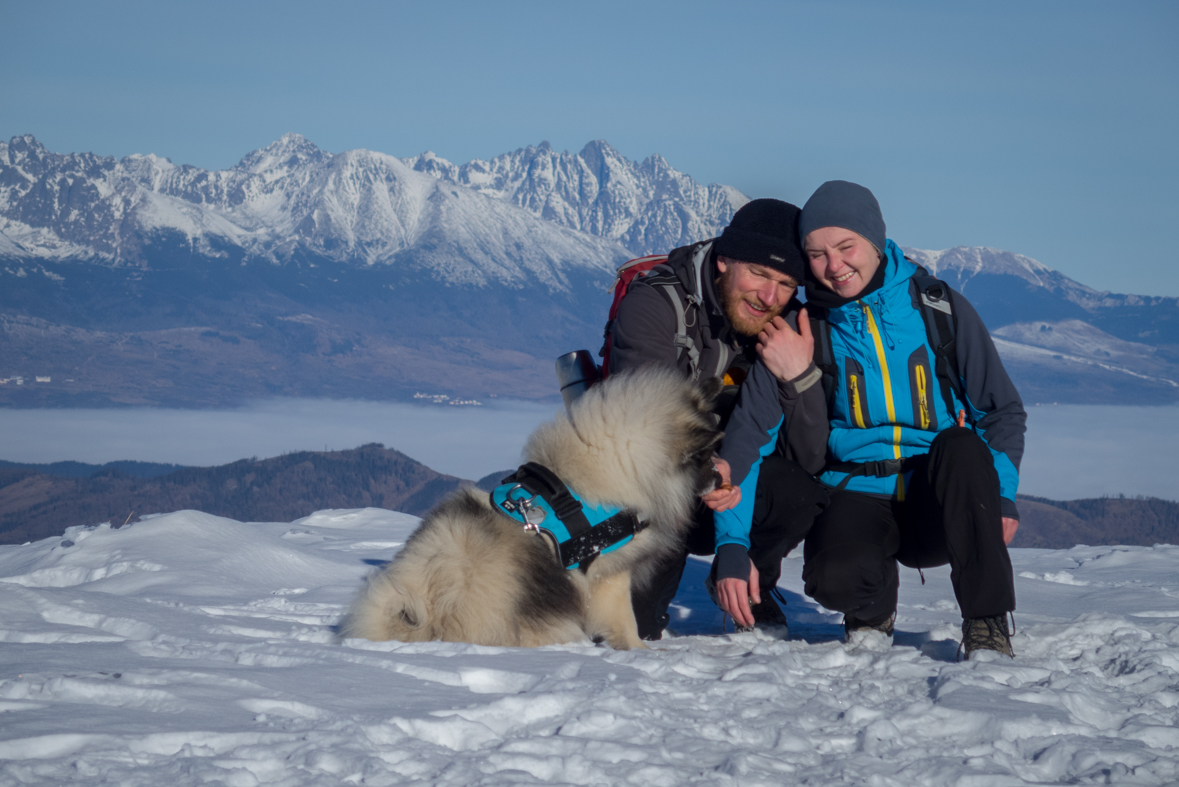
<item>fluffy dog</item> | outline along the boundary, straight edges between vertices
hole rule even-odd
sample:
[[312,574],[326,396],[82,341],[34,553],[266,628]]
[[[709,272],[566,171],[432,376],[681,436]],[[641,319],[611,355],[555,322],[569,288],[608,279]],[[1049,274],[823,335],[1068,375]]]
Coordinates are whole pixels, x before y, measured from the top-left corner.
[[670,370],[647,369],[614,375],[585,393],[563,414],[536,429],[524,448],[525,459],[548,467],[587,504],[615,505],[632,511],[648,525],[629,542],[592,560],[586,570],[565,570],[548,540],[491,507],[487,494],[464,487],[430,512],[389,565],[370,576],[340,627],[343,637],[409,641],[459,641],[485,645],[530,647],[595,639],[619,649],[645,646],[639,638],[631,604],[631,585],[647,583],[658,563],[681,548],[698,496],[712,487],[715,476],[710,459],[721,436],[709,409],[720,387],[717,380],[698,388]]

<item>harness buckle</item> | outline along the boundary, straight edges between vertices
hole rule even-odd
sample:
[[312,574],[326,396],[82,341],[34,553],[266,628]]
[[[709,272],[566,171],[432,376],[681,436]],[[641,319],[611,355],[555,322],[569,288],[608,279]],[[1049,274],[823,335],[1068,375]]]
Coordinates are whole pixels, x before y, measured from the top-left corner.
[[524,489],[523,484],[517,483],[505,493],[505,498],[501,505],[506,511],[518,513],[524,520],[523,526],[526,531],[539,532],[538,527],[545,519],[547,514],[543,507],[534,504],[535,500],[540,497],[540,493],[533,494],[530,498],[520,496],[513,498],[512,494],[518,490],[524,490],[524,495],[528,495],[528,490]]

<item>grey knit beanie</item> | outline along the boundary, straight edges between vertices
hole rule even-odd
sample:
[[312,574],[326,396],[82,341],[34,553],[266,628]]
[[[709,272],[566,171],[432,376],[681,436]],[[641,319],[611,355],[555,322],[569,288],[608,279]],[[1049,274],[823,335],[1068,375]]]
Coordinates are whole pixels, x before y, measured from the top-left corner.
[[882,253],[886,244],[886,234],[885,223],[878,202],[870,190],[860,185],[846,181],[834,180],[822,184],[812,195],[803,207],[799,220],[799,236],[805,243],[805,237],[814,230],[826,227],[838,227],[854,231],[868,240]]

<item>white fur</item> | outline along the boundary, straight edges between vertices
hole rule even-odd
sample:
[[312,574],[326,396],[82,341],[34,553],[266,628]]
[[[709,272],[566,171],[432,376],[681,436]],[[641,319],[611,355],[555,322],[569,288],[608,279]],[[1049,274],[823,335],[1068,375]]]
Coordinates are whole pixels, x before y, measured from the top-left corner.
[[524,458],[550,468],[588,503],[614,505],[634,510],[649,526],[618,550],[597,557],[586,572],[561,568],[544,540],[492,509],[483,492],[463,489],[429,513],[393,562],[370,577],[340,628],[343,636],[414,641],[439,639],[489,645],[534,646],[600,637],[616,648],[642,647],[630,603],[632,581],[644,583],[659,560],[680,550],[712,448],[718,440],[706,395],[674,372],[650,369],[616,376],[582,394],[569,413],[539,427],[525,445]]

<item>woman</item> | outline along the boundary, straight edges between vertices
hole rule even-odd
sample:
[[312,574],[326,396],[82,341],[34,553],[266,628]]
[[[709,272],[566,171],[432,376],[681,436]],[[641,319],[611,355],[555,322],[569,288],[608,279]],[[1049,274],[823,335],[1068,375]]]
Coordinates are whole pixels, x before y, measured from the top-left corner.
[[[805,538],[805,591],[827,608],[843,612],[848,641],[893,633],[898,589],[897,561],[914,569],[948,564],[963,619],[963,643],[967,658],[979,649],[1012,654],[1006,615],[1015,608],[1012,568],[1006,547],[1019,524],[1015,500],[1026,418],[1022,403],[978,314],[964,297],[932,279],[887,238],[879,205],[869,189],[843,181],[829,181],[812,194],[799,217],[799,231],[808,262],[807,301],[828,394],[828,460],[819,480],[830,489],[830,502]],[[928,335],[937,310],[943,315],[940,359]],[[761,336],[762,347],[785,346],[776,335],[785,328],[774,323]],[[767,349],[762,356],[775,372],[773,353]],[[930,305],[921,306],[923,292]]]

